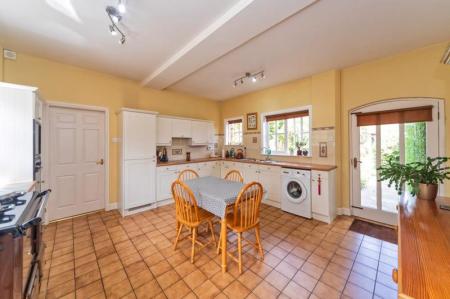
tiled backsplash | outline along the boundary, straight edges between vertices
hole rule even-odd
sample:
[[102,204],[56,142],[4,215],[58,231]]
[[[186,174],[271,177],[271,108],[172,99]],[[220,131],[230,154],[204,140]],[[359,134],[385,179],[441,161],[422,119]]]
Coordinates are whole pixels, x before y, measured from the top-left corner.
[[[325,127],[323,128],[314,128],[311,134],[312,155],[310,157],[296,156],[272,156],[271,159],[280,161],[299,162],[308,162],[312,163],[334,165],[336,164],[335,139],[335,131],[334,127]],[[244,146],[224,146],[224,135],[219,135],[218,142],[219,156],[223,146],[226,150],[232,148],[237,149],[239,148],[244,149],[245,145],[246,153],[246,157],[251,158],[262,159],[266,158],[261,153],[262,146],[261,141],[261,136],[260,132],[245,132],[243,138]],[[327,150],[327,157],[320,157],[319,152],[320,143],[325,143]]]
[[214,145],[202,146],[191,146],[190,144],[191,140],[182,138],[172,138],[172,146],[157,146],[157,149],[160,150],[165,147],[167,149],[168,157],[169,161],[180,160],[186,160],[186,152],[191,152],[191,159],[206,158],[210,156],[214,149]]

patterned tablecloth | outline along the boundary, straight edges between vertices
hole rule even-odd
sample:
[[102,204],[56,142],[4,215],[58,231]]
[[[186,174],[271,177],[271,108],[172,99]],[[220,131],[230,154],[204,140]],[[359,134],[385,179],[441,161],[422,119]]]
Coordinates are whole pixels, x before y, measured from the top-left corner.
[[229,205],[234,203],[240,191],[244,185],[243,183],[226,180],[216,177],[208,176],[186,181],[185,182],[192,190],[196,198],[198,205],[202,208],[221,218],[224,218],[226,214],[226,207]]

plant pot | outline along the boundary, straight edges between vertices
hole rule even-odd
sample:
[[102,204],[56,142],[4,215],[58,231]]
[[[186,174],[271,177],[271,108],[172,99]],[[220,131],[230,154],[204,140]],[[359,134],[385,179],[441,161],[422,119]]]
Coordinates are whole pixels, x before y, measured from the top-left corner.
[[308,150],[303,150],[302,153],[303,156],[308,156]]
[[419,183],[419,189],[418,198],[426,200],[435,200],[436,196],[437,196],[438,186],[437,184],[429,184]]
[[301,149],[297,150],[297,155],[300,156],[302,155],[302,151],[300,150]]

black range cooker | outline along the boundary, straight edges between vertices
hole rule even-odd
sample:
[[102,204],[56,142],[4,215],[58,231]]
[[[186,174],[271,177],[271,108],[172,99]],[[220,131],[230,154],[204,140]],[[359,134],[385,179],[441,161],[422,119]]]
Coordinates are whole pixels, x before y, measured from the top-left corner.
[[37,298],[39,291],[42,268],[41,261],[43,257],[45,247],[42,241],[42,222],[45,216],[47,203],[50,190],[42,192],[16,192],[0,195],[0,298],[8,299]]

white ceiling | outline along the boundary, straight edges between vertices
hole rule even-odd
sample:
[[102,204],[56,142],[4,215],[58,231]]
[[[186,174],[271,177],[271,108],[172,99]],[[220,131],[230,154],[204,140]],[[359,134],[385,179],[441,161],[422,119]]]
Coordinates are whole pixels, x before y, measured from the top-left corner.
[[[219,100],[225,99],[334,68],[341,68],[377,58],[405,51],[433,43],[450,40],[450,1],[446,0],[338,0],[226,0],[127,0],[127,12],[123,19],[127,40],[126,45],[118,45],[118,37],[112,37],[108,31],[108,20],[104,10],[106,5],[117,4],[116,0],[77,1],[73,0],[2,0],[0,7],[0,44],[8,48],[110,73],[137,80],[150,87],[179,91]],[[233,81],[248,71],[253,72],[265,69],[266,79],[253,84],[249,82],[236,88],[232,86]]]

